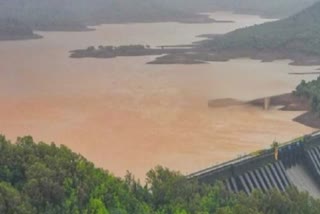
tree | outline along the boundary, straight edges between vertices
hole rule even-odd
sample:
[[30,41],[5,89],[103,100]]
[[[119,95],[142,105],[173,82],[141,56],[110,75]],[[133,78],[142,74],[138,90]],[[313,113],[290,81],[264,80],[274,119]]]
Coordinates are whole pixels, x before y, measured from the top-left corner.
[[0,213],[13,214],[30,214],[34,213],[34,211],[31,206],[31,205],[24,201],[23,197],[20,194],[20,193],[9,184],[8,183],[0,182]]
[[109,214],[109,213],[102,201],[98,199],[92,199],[94,198],[90,199],[89,206],[87,213],[88,214]]

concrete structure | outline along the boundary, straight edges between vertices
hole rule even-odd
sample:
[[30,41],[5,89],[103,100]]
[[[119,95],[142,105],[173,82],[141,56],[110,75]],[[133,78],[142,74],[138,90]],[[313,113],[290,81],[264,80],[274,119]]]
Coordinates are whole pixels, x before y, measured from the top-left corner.
[[316,132],[283,144],[274,144],[274,148],[258,151],[249,155],[221,164],[193,173],[188,176],[189,179],[198,179],[200,182],[213,183],[219,180],[223,182],[228,190],[234,192],[244,191],[249,195],[254,189],[258,189],[265,191],[272,189],[277,189],[284,192],[291,185],[295,186],[301,191],[306,191],[316,198],[320,198],[320,132]]
[[269,110],[269,109],[271,102],[271,98],[270,97],[266,97],[265,99],[264,97],[264,110]]

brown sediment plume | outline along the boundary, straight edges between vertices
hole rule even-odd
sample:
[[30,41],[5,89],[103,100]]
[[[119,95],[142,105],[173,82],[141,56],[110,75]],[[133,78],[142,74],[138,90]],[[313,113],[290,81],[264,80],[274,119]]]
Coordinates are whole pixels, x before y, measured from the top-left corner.
[[212,108],[217,108],[226,107],[230,106],[241,105],[245,104],[245,102],[230,98],[226,98],[224,99],[219,99],[211,100],[208,102],[208,106]]

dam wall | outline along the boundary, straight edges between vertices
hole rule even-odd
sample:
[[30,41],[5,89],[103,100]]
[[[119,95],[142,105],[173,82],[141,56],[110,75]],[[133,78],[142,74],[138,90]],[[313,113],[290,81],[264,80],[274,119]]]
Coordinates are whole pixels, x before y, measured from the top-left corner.
[[276,189],[280,191],[285,191],[289,186],[294,186],[301,191],[306,191],[315,197],[320,198],[320,132],[316,132],[283,144],[274,143],[270,149],[262,150],[253,153],[212,167],[193,173],[188,176],[189,179],[196,179],[202,182],[212,184],[218,181],[222,181],[227,189],[232,192],[238,192],[242,191],[249,194],[254,190],[258,189],[265,192],[271,189]]

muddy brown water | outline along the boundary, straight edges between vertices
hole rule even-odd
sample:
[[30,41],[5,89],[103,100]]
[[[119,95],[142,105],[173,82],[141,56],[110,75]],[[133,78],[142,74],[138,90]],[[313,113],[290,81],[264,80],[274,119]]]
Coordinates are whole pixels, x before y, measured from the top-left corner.
[[233,14],[225,12],[211,14],[218,20],[234,20],[236,23],[184,24],[173,23],[121,24],[98,26],[97,31],[87,32],[39,32],[45,39],[36,40],[0,42],[0,131],[13,141],[17,136],[32,135],[37,140],[67,145],[75,151],[80,153],[100,167],[108,169],[121,177],[128,169],[143,180],[146,171],[158,164],[188,173],[257,149],[269,147],[273,140],[285,141],[313,130],[290,120],[300,112],[265,111],[255,107],[238,105],[219,108],[208,108],[208,100],[213,99],[231,98],[238,100],[248,100],[292,91],[296,84],[303,78],[312,79],[317,75],[288,75],[288,73],[312,72],[314,67],[299,67],[289,66],[287,61],[280,61],[265,63],[248,59],[243,59],[199,65],[146,65],[154,57],[126,57],[111,59],[68,59],[68,51],[93,45],[117,45],[132,44],[167,45],[186,44],[200,39],[196,35],[212,33],[224,33],[237,28],[269,21],[255,16]]

